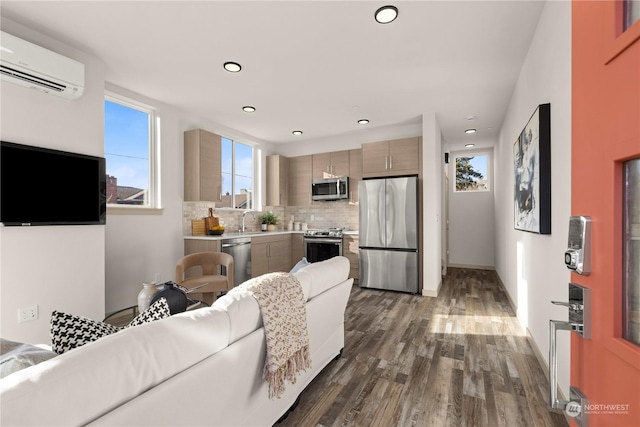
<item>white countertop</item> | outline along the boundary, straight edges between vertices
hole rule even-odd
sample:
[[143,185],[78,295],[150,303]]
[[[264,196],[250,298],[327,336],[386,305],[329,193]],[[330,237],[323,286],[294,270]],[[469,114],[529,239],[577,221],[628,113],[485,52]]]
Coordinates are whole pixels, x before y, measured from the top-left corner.
[[188,235],[184,236],[184,239],[197,240],[219,240],[228,239],[250,237],[248,238],[268,235],[289,234],[303,234],[303,231],[276,230],[277,231],[249,231],[244,233],[238,232],[226,232],[222,235],[206,235],[192,236]]
[[[198,235],[200,236],[185,235],[183,239],[196,240],[219,240],[228,239],[250,237],[248,238],[268,235],[289,234],[302,234],[305,232],[303,231],[275,230],[277,231],[251,231],[243,233],[235,232],[226,232],[222,235]],[[354,235],[358,235],[358,230],[350,230],[348,231],[343,231],[343,234]]]

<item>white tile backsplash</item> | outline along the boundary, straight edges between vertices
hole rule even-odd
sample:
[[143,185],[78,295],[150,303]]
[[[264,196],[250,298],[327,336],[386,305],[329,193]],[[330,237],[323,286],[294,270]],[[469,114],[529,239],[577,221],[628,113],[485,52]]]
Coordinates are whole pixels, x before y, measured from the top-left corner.
[[[354,230],[358,230],[358,206],[345,201],[333,201],[331,202],[315,202],[308,206],[273,207],[265,206],[263,211],[272,211],[280,218],[276,228],[286,230],[292,215],[295,222],[307,223],[309,229],[319,228],[342,227]],[[214,215],[218,217],[228,232],[234,232],[240,230],[242,223],[242,210],[235,210],[223,208],[216,210],[214,202],[183,202],[183,235],[192,235],[191,220],[206,218],[209,214],[209,208],[214,208]],[[251,212],[245,216],[245,227],[247,231],[260,231],[259,215],[263,212],[255,211],[252,216]]]

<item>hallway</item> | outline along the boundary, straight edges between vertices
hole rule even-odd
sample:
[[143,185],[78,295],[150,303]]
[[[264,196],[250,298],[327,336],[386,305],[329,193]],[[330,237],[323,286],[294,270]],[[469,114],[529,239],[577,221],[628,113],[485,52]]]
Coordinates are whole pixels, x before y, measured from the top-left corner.
[[548,384],[544,370],[540,366],[493,271],[457,269],[451,268],[438,297],[433,298],[365,289],[354,286],[345,315],[345,348],[341,358],[327,366],[302,395],[298,406],[279,426],[501,426],[568,426],[563,413],[550,411],[547,405]]

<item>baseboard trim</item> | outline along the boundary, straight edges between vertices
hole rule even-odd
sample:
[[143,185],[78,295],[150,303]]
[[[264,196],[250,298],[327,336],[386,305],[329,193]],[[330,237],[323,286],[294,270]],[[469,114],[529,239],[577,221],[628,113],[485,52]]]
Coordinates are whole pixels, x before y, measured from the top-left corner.
[[427,290],[423,288],[422,293],[423,296],[432,297],[437,297],[442,286],[442,280],[441,280],[438,285],[436,290]]
[[[538,362],[545,374],[547,381],[549,381],[549,366],[541,352],[529,329],[524,327],[518,318],[518,323],[521,329],[525,333],[528,343],[529,343]],[[505,294],[517,318],[517,307],[510,295],[507,291],[504,283],[496,270],[496,276],[498,283],[501,287]],[[558,385],[558,395],[561,400],[567,400],[561,388]]]
[[466,264],[457,264],[451,263],[447,265],[447,268],[458,268],[469,269],[490,270],[495,271],[495,267],[493,266],[474,265]]

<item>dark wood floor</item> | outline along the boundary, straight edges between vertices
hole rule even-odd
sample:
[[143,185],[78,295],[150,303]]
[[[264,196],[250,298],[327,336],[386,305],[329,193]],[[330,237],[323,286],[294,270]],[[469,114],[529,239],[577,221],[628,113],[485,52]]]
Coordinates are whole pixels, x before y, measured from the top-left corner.
[[438,299],[392,292],[353,288],[345,316],[345,348],[341,358],[331,363],[309,386],[301,396],[299,405],[278,427],[307,426],[568,426],[564,414],[547,410],[548,381],[519,325],[514,313],[493,271],[458,269],[449,269]]

